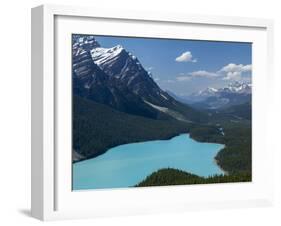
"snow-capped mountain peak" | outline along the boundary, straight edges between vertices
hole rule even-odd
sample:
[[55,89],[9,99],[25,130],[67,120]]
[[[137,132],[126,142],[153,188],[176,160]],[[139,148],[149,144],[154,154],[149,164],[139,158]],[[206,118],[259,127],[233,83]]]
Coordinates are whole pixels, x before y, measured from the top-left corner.
[[91,52],[92,58],[95,63],[100,66],[101,65],[112,60],[118,56],[122,51],[125,51],[123,47],[120,45],[118,45],[111,48],[103,48],[99,47],[91,50]]
[[198,96],[207,96],[214,95],[217,91],[218,93],[218,89],[211,87],[209,87],[203,90],[201,90],[198,92],[193,94],[193,95]]
[[73,35],[72,39],[73,43],[73,50],[79,49],[83,49],[85,51],[89,51],[95,48],[100,47],[100,45],[92,35],[87,35],[83,36],[79,35]]
[[187,103],[200,103],[196,105],[199,106],[206,108],[214,109],[225,106],[235,105],[247,102],[251,100],[252,85],[250,83],[244,82],[240,82],[237,81],[230,83],[226,86],[218,89],[210,87],[207,88],[191,94],[192,95],[182,97],[181,100],[182,99]]
[[[151,118],[155,119],[159,117],[164,118],[175,118],[178,120],[187,120],[178,110],[184,107],[168,94],[161,89],[154,81],[151,75],[142,65],[137,57],[119,45],[109,48],[105,48],[100,46],[93,36],[74,35],[72,44],[73,48],[72,55],[73,68],[74,90],[75,95],[85,97],[98,103],[107,105],[119,111]],[[188,112],[193,110],[188,108]]]
[[233,93],[250,94],[251,92],[252,85],[250,83],[242,82],[235,81],[235,82],[228,84],[228,86],[227,87],[222,89],[222,91],[230,92]]
[[242,82],[234,81],[236,82],[229,83],[226,87],[215,89],[217,88],[209,87],[192,94],[194,96],[210,96],[217,95],[221,93],[230,93],[249,94],[251,93],[251,89],[252,85],[250,83]]
[[216,88],[208,87],[208,91],[209,90],[213,92],[217,92],[218,90]]

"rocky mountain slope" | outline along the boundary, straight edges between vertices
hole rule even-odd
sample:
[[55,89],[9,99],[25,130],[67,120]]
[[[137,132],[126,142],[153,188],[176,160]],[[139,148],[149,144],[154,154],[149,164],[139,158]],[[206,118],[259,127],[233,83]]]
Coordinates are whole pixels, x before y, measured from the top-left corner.
[[94,36],[86,35],[73,35],[73,49],[72,53],[73,67],[72,75],[73,79],[73,88],[74,94],[95,101],[95,102],[107,105],[117,110],[127,113],[155,119],[173,119],[185,121],[195,121],[200,120],[200,114],[188,106],[176,100],[158,86],[147,71],[143,67],[137,57],[119,45],[109,48],[102,48],[100,44],[95,40]]

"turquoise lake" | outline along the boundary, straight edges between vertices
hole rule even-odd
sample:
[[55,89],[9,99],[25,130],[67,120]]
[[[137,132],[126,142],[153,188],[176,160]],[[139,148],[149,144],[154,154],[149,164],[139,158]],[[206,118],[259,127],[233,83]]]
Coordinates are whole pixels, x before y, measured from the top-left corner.
[[73,164],[73,190],[90,189],[115,188],[121,188],[134,186],[143,180],[153,172],[159,169],[168,167],[182,170],[201,176],[205,177],[216,174],[225,174],[217,165],[214,160],[214,158],[219,151],[225,146],[221,144],[211,143],[204,143],[198,142],[190,138],[188,134],[182,134],[169,140],[161,140],[133,143],[117,146],[108,150],[106,153],[95,158],[79,162]]

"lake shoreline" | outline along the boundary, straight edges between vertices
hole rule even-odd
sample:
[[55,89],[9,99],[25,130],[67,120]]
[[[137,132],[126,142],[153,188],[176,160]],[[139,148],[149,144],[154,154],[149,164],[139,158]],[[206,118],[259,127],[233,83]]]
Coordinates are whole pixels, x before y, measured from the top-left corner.
[[[223,148],[219,150],[217,154],[225,147],[225,144],[218,143],[208,142],[201,141],[196,139],[191,136],[190,132],[186,133],[182,133],[172,136],[167,137],[169,138],[164,139],[148,140],[144,141],[140,141],[128,143],[121,144],[114,146],[110,147],[106,150],[103,152],[96,155],[94,155],[90,157],[86,157],[82,159],[77,160],[73,160],[77,154],[78,155],[83,156],[75,151],[75,155],[72,150],[72,164],[85,161],[96,158],[103,155],[109,151],[110,149],[115,148],[122,145],[134,144],[146,142],[157,141],[167,141],[172,139],[178,136],[184,135],[185,134],[191,139],[197,142],[208,144],[217,144],[224,145],[224,147]],[[220,168],[222,167],[220,166],[216,163]],[[226,171],[222,169],[222,171]]]
[[[228,176],[229,174],[229,172],[223,169],[219,164],[218,160],[217,160],[215,156],[214,161],[214,163],[219,167],[222,172],[223,170],[224,175]],[[218,152],[219,153],[221,150]]]
[[223,144],[202,142],[199,142],[190,137],[190,133],[183,133],[175,136],[167,140],[157,140],[119,145],[109,150],[103,155],[83,161],[78,162],[73,164],[73,170],[74,190],[88,189],[113,188],[133,186],[155,171],[164,168],[173,168],[188,172],[203,177],[207,177],[213,175],[221,175],[226,173],[217,165],[212,161],[217,154],[224,146]]
[[[100,154],[96,154],[91,156],[85,157],[82,159],[73,161],[73,159],[72,161],[72,164],[80,162],[85,161],[96,158],[108,152],[110,149],[115,148],[122,145],[135,144],[144,142],[159,141],[167,141],[172,139],[177,136],[179,136],[183,134],[190,134],[189,132],[187,133],[182,133],[174,135],[168,136],[167,138],[163,139],[158,139],[144,140],[146,141],[140,140],[135,142],[125,143],[120,144],[110,147],[104,151],[99,153]],[[77,154],[73,154],[73,151],[72,154],[72,160],[74,155],[75,156]],[[191,138],[191,139],[195,140],[192,138]],[[79,155],[81,155],[80,153]]]

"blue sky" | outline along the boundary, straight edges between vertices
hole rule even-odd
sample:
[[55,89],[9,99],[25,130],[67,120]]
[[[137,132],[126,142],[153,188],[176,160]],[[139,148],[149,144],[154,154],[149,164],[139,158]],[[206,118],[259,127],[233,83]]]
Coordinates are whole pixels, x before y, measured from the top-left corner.
[[213,87],[217,88],[225,86],[229,83],[235,81],[251,81],[251,77],[252,51],[250,43],[219,42],[192,40],[155,39],[147,38],[131,38],[103,36],[95,36],[100,45],[105,48],[109,48],[118,45],[122,45],[126,50],[130,52],[138,58],[144,68],[151,72],[154,79],[162,89],[171,91],[178,95],[187,95],[193,92],[204,89],[208,87]]

